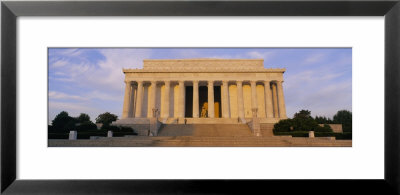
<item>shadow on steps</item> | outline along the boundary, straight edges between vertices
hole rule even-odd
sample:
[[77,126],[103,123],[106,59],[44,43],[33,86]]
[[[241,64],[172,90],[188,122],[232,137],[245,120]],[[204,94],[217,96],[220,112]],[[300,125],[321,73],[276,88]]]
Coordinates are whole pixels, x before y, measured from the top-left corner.
[[159,131],[158,136],[187,136],[210,137],[214,137],[235,136],[252,136],[251,131],[246,124],[185,124],[163,124]]

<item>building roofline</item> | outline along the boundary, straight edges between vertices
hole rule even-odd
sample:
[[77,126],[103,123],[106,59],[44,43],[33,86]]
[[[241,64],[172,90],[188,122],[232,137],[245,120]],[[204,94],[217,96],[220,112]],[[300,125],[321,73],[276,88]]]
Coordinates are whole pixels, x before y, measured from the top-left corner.
[[160,70],[132,69],[122,69],[123,73],[175,73],[173,72],[180,73],[258,73],[283,73],[287,70],[284,68],[263,68],[265,69],[261,69],[245,70],[247,69],[239,70],[234,70],[236,69],[230,70],[223,70],[225,69],[217,70],[206,70],[208,69],[202,70],[189,70],[191,69],[185,70],[179,70],[181,69],[176,70],[172,69],[173,70]]
[[232,59],[214,58],[191,58],[187,59],[145,59],[142,61],[200,61],[198,60],[205,61],[264,61],[264,59]]

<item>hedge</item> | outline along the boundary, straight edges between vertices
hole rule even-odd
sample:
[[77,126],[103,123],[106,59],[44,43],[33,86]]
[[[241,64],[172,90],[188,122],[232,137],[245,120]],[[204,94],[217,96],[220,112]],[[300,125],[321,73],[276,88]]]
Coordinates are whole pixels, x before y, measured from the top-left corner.
[[332,132],[332,130],[330,126],[326,124],[325,123],[322,127],[318,125],[318,124],[314,119],[310,118],[295,118],[293,119],[289,119],[281,120],[277,123],[274,126],[274,132],[290,132],[294,131],[301,132],[309,131],[322,132]]
[[293,137],[308,137],[308,133],[310,132],[306,131],[293,131],[291,132],[274,132],[274,135],[291,135]]
[[78,132],[77,137],[77,139],[90,139],[90,136],[95,136],[106,137],[107,135],[107,133],[105,132],[96,132],[93,131],[89,132]]
[[103,125],[101,128],[101,130],[107,130],[107,131],[109,130],[115,132],[134,132],[134,129],[130,127],[119,126],[109,125]]
[[329,125],[325,124],[322,126],[322,127],[318,125],[318,126],[315,130],[315,132],[329,132],[333,133],[333,131],[331,127]]
[[76,126],[76,130],[79,132],[81,132],[93,130],[97,130],[97,128],[96,124],[95,124],[91,122],[84,122],[80,124],[81,125]]
[[[77,139],[90,139],[90,136],[95,136],[106,137],[107,135],[107,131],[104,131],[98,130],[96,131],[92,131],[78,132]],[[48,139],[68,139],[69,137],[69,133],[48,133]],[[137,133],[135,132],[113,132],[113,137],[122,137],[126,135],[137,135]]]
[[336,139],[347,140],[351,140],[352,138],[352,132],[344,132],[343,134],[339,133],[336,135]]
[[69,133],[48,133],[48,139],[68,139],[69,137]]
[[[315,137],[334,137],[338,140],[351,140],[352,138],[352,133],[350,132],[339,133],[329,132],[314,132]],[[293,137],[307,137],[309,136],[308,131],[293,131],[289,132],[274,132],[274,135],[282,136],[285,135],[290,135]]]
[[114,132],[113,135],[113,137],[122,137],[126,135],[139,135],[135,132]]

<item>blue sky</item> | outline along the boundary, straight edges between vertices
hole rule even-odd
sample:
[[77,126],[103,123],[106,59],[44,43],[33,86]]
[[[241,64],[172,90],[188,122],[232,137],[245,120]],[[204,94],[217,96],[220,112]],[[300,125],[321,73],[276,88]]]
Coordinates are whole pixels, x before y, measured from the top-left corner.
[[124,75],[121,68],[142,68],[144,59],[175,59],[198,58],[225,58],[264,59],[264,68],[286,68],[284,75],[284,92],[288,117],[293,117],[294,113],[302,109],[309,109],[313,116],[317,115],[331,117],[340,109],[352,110],[352,48],[231,48],[143,48],[138,49],[130,48],[49,48],[49,123],[54,119],[55,115],[64,110],[72,116],[77,116],[81,113],[89,114],[93,122],[98,115],[107,111],[117,115],[121,118],[124,90]]

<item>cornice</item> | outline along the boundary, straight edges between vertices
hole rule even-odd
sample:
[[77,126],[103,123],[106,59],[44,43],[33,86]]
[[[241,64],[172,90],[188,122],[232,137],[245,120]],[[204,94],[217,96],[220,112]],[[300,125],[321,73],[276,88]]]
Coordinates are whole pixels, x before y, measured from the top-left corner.
[[287,70],[285,68],[257,69],[252,70],[246,69],[207,69],[199,67],[195,69],[191,68],[185,68],[165,69],[160,68],[152,69],[123,69],[123,73],[283,73]]

